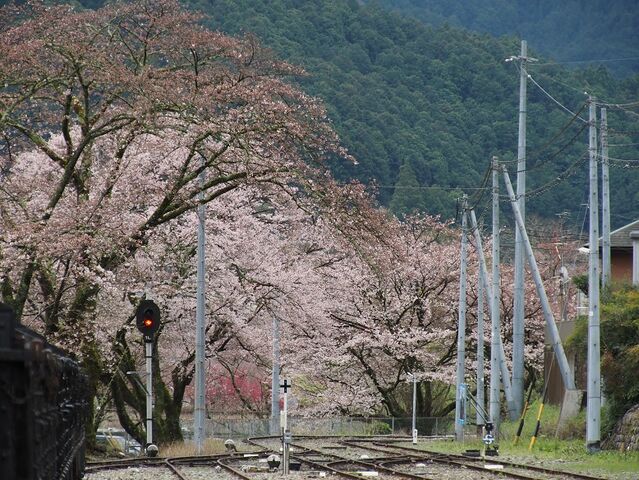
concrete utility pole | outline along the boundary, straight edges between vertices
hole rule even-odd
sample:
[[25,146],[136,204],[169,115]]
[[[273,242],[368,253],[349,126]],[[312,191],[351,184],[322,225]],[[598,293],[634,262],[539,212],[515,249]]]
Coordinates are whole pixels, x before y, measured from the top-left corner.
[[418,432],[416,428],[416,395],[417,389],[416,380],[416,376],[412,373],[407,372],[407,375],[411,377],[413,386],[412,387],[412,424],[411,422],[412,428],[411,427],[412,443],[417,445],[417,440]]
[[600,324],[599,301],[599,249],[598,216],[597,144],[596,127],[596,103],[594,97],[589,97],[589,162],[590,212],[589,219],[590,223],[589,234],[589,272],[588,293],[589,301],[588,344],[587,400],[587,419],[586,446],[589,453],[600,451],[600,420],[601,398],[600,371]]
[[[478,435],[482,435],[484,422],[483,410],[485,409],[485,398],[484,391],[485,387],[484,376],[484,301],[483,282],[480,278],[477,287],[477,355],[476,353],[477,361],[476,386],[477,386],[476,401],[476,422]],[[484,266],[480,264],[480,273]],[[474,215],[474,211],[471,211],[471,215]]]
[[493,156],[492,163],[492,233],[493,238],[492,253],[492,287],[491,310],[491,349],[489,411],[490,420],[494,427],[494,435],[497,440],[498,437],[500,418],[499,359],[498,353],[500,334],[500,307],[499,303],[500,299],[500,272],[499,268],[500,256],[499,207],[499,187],[498,170],[499,166],[497,158]]
[[455,431],[456,441],[463,441],[465,418],[462,417],[462,407],[461,386],[464,382],[465,366],[465,340],[466,318],[467,269],[467,197],[464,196],[462,202],[462,226],[461,249],[459,300],[458,323],[457,350],[456,389]]
[[[197,209],[198,220],[197,251],[197,258],[196,327],[195,350],[195,391],[194,414],[194,437],[197,455],[202,453],[205,434],[204,428],[205,410],[205,299],[205,204],[200,203]],[[202,189],[204,184],[204,172],[201,172],[199,180]],[[197,197],[201,203],[204,199],[204,194],[202,190]]]
[[607,135],[607,113],[606,108],[601,108],[600,114],[601,116],[601,155],[602,161],[601,165],[602,175],[602,257],[603,261],[602,276],[602,284],[605,288],[609,283],[611,279],[610,223],[610,206],[609,173],[608,144]]
[[[491,310],[491,352],[493,339],[497,342],[497,350],[498,362],[505,395],[510,418],[514,420],[514,403],[512,398],[512,394],[510,380],[510,373],[507,366],[503,345],[500,334],[496,339],[492,338],[493,326],[492,320],[493,291],[489,281],[487,270],[487,266],[483,250],[481,235],[478,228],[474,210],[470,210],[471,225],[475,238],[480,267],[480,282],[482,286]],[[492,367],[492,355],[491,357],[491,369]],[[496,388],[499,389],[499,382]],[[496,323],[499,324],[499,318]],[[499,316],[499,309],[497,313]]]
[[521,231],[527,256],[527,261],[530,267],[537,292],[541,302],[547,328],[552,344],[555,355],[566,390],[575,390],[575,385],[574,380],[562,345],[559,333],[545,290],[528,236],[520,213],[517,205],[516,198],[507,170],[503,167],[504,178],[516,222]]
[[[515,413],[518,418],[523,407],[524,385],[524,294],[525,277],[524,260],[524,249],[522,237],[520,231],[516,227],[515,236],[514,281],[513,329],[512,388],[515,405]],[[526,65],[529,60],[536,60],[527,58],[527,42],[522,39],[520,56],[512,59],[518,59],[520,63],[519,117],[518,136],[517,188],[518,204],[522,217],[525,222],[526,165],[526,125],[527,103],[527,75]]]
[[272,352],[273,356],[272,365],[272,390],[271,413],[271,435],[276,435],[279,433],[280,425],[280,410],[279,406],[280,400],[280,380],[279,376],[280,368],[280,327],[279,318],[273,313],[272,332],[273,337]]

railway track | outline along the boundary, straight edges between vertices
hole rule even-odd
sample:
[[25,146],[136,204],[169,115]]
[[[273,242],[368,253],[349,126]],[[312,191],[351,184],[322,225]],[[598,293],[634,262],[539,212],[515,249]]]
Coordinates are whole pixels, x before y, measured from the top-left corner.
[[[601,480],[601,477],[578,473],[568,472],[532,465],[517,463],[496,458],[485,459],[452,454],[447,454],[397,445],[389,445],[384,442],[373,442],[365,447],[373,451],[387,453],[391,451],[399,451],[409,456],[409,462],[426,462],[446,464],[483,472],[487,470],[486,465],[491,466],[494,472],[506,478],[525,479],[538,478],[564,480]],[[344,441],[346,443],[362,447],[362,441]],[[401,460],[391,460],[390,463],[400,464],[405,463]]]
[[[521,464],[494,458],[487,460],[450,454],[445,454],[398,445],[399,440],[333,437],[305,437],[296,437],[291,447],[291,477],[304,478],[325,477],[363,480],[371,477],[377,480],[487,480],[496,478],[526,480],[604,480],[600,477],[550,469],[538,466]],[[270,471],[265,460],[272,452],[279,452],[280,444],[279,437],[250,438],[250,443],[263,449],[255,452],[169,458],[142,458],[109,462],[96,462],[87,464],[86,480],[177,480],[265,480],[282,475],[280,471]]]
[[[123,479],[165,480],[172,479],[186,480],[210,478],[214,475],[217,480],[239,479],[244,480],[254,480],[254,478],[233,467],[233,462],[239,462],[248,458],[259,458],[267,452],[254,452],[256,453],[191,456],[168,458],[157,457],[152,459],[143,457],[116,461],[90,462],[86,466],[85,478],[90,479],[94,478]],[[106,472],[108,476],[101,476],[98,474]]]

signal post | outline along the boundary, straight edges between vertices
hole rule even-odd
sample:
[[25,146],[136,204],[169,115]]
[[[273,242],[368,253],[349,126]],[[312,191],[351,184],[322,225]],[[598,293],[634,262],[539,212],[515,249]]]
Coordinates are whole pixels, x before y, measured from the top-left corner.
[[152,363],[153,337],[159,328],[160,324],[160,311],[158,306],[151,300],[143,300],[139,305],[136,312],[136,325],[138,329],[143,335],[145,343],[146,377],[146,443],[145,447],[147,456],[156,456],[158,452],[157,446],[153,444],[153,406],[152,375]]

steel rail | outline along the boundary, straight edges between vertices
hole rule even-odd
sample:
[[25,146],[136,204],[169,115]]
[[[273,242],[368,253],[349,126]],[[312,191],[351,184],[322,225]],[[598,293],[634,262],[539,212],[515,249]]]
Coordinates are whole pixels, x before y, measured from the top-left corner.
[[[151,468],[164,467],[168,469],[180,480],[190,480],[180,472],[180,466],[209,466],[213,469],[216,465],[229,472],[243,480],[253,480],[252,478],[237,470],[224,462],[227,460],[240,460],[244,458],[245,452],[230,453],[198,456],[189,456],[165,458],[166,457],[143,457],[131,459],[111,461],[100,461],[88,463],[85,470],[86,475],[99,471],[114,470],[135,467],[145,468],[149,467]],[[251,454],[262,455],[270,451],[266,450],[251,452]]]
[[[336,467],[342,465],[358,465],[368,469],[384,472],[394,476],[411,480],[436,480],[429,476],[400,471],[383,465],[394,461],[398,463],[411,463],[415,461],[425,460],[446,465],[455,468],[464,468],[479,471],[488,475],[497,475],[503,478],[513,478],[517,480],[542,480],[537,477],[515,472],[504,470],[491,470],[476,464],[468,464],[457,459],[446,458],[445,455],[434,457],[425,458],[414,455],[408,457],[404,456],[396,457],[382,457],[366,461],[350,459],[330,454],[327,455],[320,451],[297,445],[296,448],[304,448],[307,452],[311,452],[328,457],[337,457],[337,459],[328,463],[322,464],[315,462],[311,462],[298,456],[297,459],[313,465],[317,468],[321,468],[330,469],[331,472],[350,475],[351,476],[350,472],[346,472],[342,469]],[[366,450],[381,451],[385,453],[392,453],[383,450],[357,445],[356,441],[345,441],[340,442],[353,447],[360,448]]]
[[[325,471],[345,478],[361,480],[361,475],[350,469],[359,467],[409,480],[436,480],[430,476],[398,470],[391,466],[419,462],[445,465],[450,468],[453,476],[455,469],[466,469],[518,480],[542,480],[534,473],[557,479],[598,480],[604,479],[590,475],[516,463],[491,457],[487,462],[504,467],[497,470],[485,468],[484,459],[417,449],[412,447],[397,445],[398,442],[405,442],[407,438],[375,438],[332,436],[297,436],[298,440],[331,440],[338,444],[327,447],[311,448],[299,443],[290,444],[296,451],[290,457],[296,461],[321,471]],[[190,456],[167,458],[158,457],[152,458],[143,457],[130,460],[102,461],[88,463],[86,469],[87,473],[103,470],[133,467],[167,467],[179,480],[188,480],[180,471],[181,466],[219,467],[242,480],[254,480],[255,477],[237,469],[231,464],[246,458],[246,454],[264,456],[277,450],[257,442],[261,440],[273,441],[279,438],[275,436],[249,438],[248,443],[262,447],[262,450],[251,452],[238,452],[201,456]],[[376,458],[358,459],[348,458],[325,450],[342,448],[357,449],[384,454]]]
[[85,469],[85,473],[89,473],[106,470],[135,467],[144,467],[148,466],[152,467],[157,466],[162,466],[165,460],[163,457],[140,457],[140,458],[100,461],[87,462]]
[[[492,458],[489,461],[494,464],[498,464],[506,467],[532,471],[545,474],[566,477],[581,480],[606,480],[601,477],[567,471],[550,469],[543,467],[532,465],[523,464]],[[422,454],[437,456],[437,458],[446,458],[464,463],[464,464],[483,461],[482,459],[463,456],[464,455],[447,454],[426,450],[421,450],[409,447],[394,445],[389,445],[375,440],[372,445],[398,450],[412,452],[417,457],[424,458]],[[388,452],[386,450],[378,450],[371,447],[363,447],[356,441],[345,440],[343,443],[364,448],[370,448],[374,451]],[[424,459],[429,459],[432,457],[427,457]],[[498,472],[505,472],[501,470]]]
[[[253,480],[251,477],[246,475],[242,472],[238,470],[237,470],[229,465],[222,459],[218,460],[218,465],[222,468],[235,475],[243,480]],[[236,459],[240,457],[235,457]]]

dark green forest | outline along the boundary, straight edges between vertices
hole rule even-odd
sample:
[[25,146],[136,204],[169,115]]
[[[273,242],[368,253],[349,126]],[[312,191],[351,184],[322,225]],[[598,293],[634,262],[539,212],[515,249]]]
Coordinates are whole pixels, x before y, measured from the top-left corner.
[[441,25],[445,23],[475,31],[489,33],[496,36],[513,35],[526,39],[548,58],[577,65],[588,60],[604,60],[603,64],[617,74],[626,76],[639,71],[639,5],[636,0],[564,0],[560,2],[552,0],[372,0],[388,8],[418,19],[430,25]]
[[[493,154],[508,162],[516,158],[519,75],[516,64],[503,61],[519,53],[520,39],[472,32],[438,21],[434,26],[390,11],[380,3],[415,7],[419,2],[383,2],[367,4],[353,0],[191,0],[186,3],[208,15],[208,26],[234,35],[252,32],[279,56],[305,67],[309,75],[295,80],[308,92],[323,99],[343,143],[358,160],[359,166],[334,162],[333,171],[340,180],[355,178],[375,186],[379,201],[398,214],[419,210],[451,217],[456,213],[456,199],[465,191],[474,200]],[[626,103],[639,100],[639,75],[619,78],[603,65],[575,69],[550,63],[531,39],[528,52],[541,60],[528,71],[553,99],[529,81],[528,130],[528,188],[539,190],[528,198],[527,211],[549,219],[562,212],[569,212],[568,224],[582,226],[587,198],[587,114],[585,90],[607,103]],[[634,145],[610,147],[613,158],[636,160],[612,162],[612,224],[614,228],[639,216],[639,149]],[[639,143],[639,107],[609,108],[610,144],[617,145]],[[497,18],[494,14],[504,1],[452,2],[449,14],[461,9],[460,3],[487,6],[482,15]],[[541,7],[563,12],[563,2],[554,7],[541,2]],[[558,106],[557,101],[573,112],[580,112],[580,119]],[[449,3],[443,1],[423,2],[441,6]],[[575,7],[575,16],[585,14]],[[542,22],[538,28],[551,28]]]
[[[380,201],[400,214],[415,209],[451,216],[456,212],[456,200],[462,189],[471,196],[479,186],[492,154],[511,161],[516,154],[517,136],[518,74],[516,66],[503,60],[520,51],[518,38],[498,38],[445,25],[436,27],[394,14],[378,5],[361,6],[360,2],[339,0],[192,0],[193,6],[209,14],[211,27],[233,34],[252,32],[282,57],[304,66],[311,76],[300,81],[307,91],[324,99],[342,140],[359,161],[359,166],[335,165],[337,176],[377,182]],[[529,200],[528,210],[546,217],[565,211],[571,212],[575,224],[582,222],[584,210],[581,204],[587,201],[587,132],[582,121],[574,121],[552,145],[540,151],[572,118],[538,89],[529,85],[529,182],[532,188],[544,186],[572,166],[571,175],[559,185]],[[534,78],[563,105],[575,112],[584,104],[586,90],[607,101],[624,102],[639,98],[639,77],[619,81],[603,66],[577,70],[551,65],[530,68]],[[639,169],[613,169],[614,194],[613,203],[613,223],[618,226],[635,217],[639,209]],[[609,124],[619,130],[639,130],[633,115],[617,110],[609,112]],[[636,149],[610,149],[615,158],[639,158]],[[632,143],[632,135],[614,137],[614,143]]]

